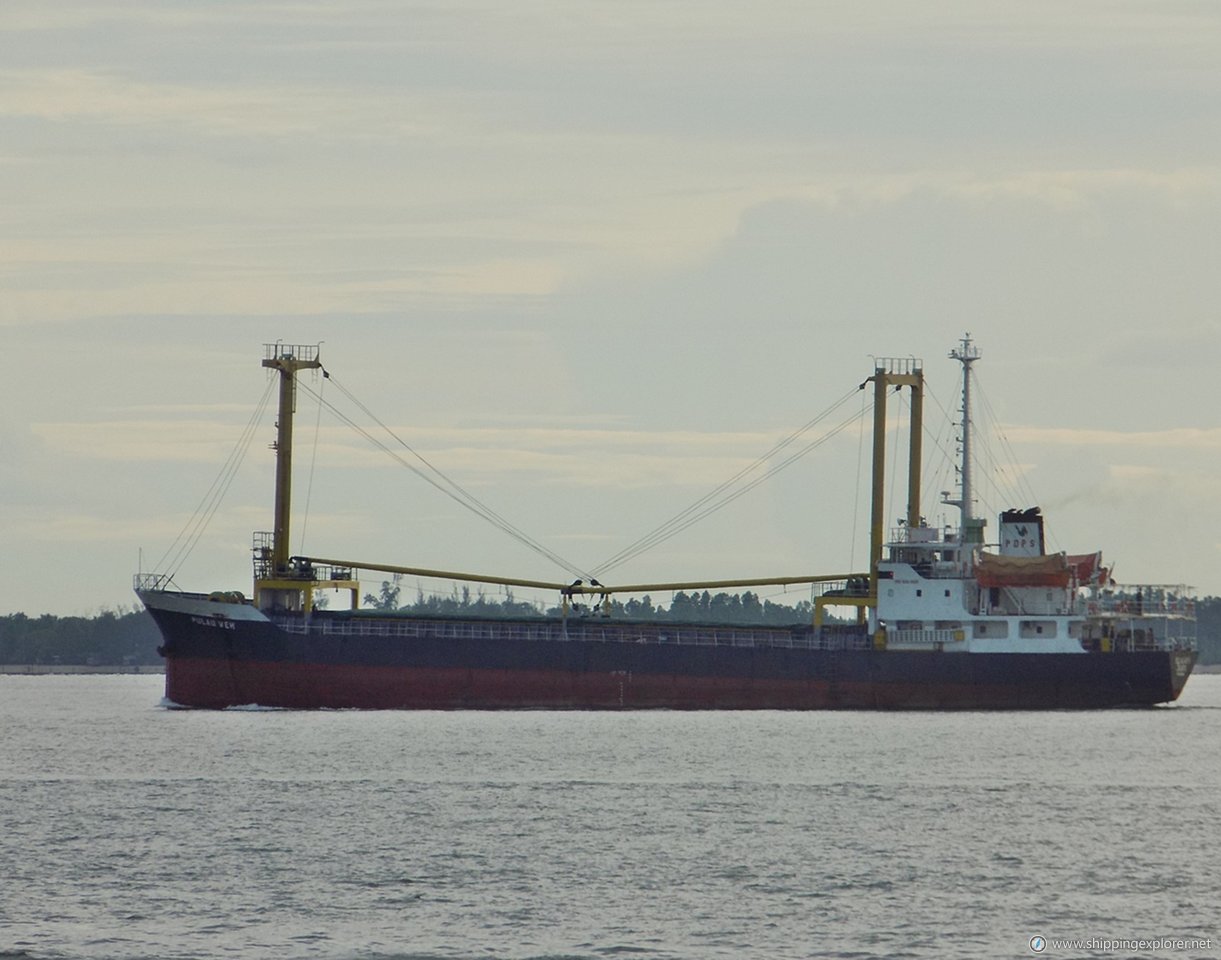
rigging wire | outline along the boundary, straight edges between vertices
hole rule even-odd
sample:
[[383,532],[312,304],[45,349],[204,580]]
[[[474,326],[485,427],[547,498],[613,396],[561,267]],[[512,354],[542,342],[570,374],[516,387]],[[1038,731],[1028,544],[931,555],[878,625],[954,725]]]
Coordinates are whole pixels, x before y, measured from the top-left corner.
[[445,474],[399,436],[341,383],[328,373],[324,375],[343,394],[400,446],[423,464],[426,470],[421,470],[326,399],[302,383],[305,390],[313,395],[338,419],[363,436],[372,444],[439,491],[535,552],[576,576],[589,579],[590,575],[521,530]]
[[594,569],[593,574],[598,575],[645,551],[668,537],[665,533],[671,526],[677,525],[762,465],[775,455],[832,413],[857,391],[853,390],[834,402],[830,407],[779,441],[765,453],[690,505],[632,543],[623,548]]
[[998,478],[1004,476],[1005,468],[998,461],[992,451],[986,444],[980,442],[977,446],[979,456],[976,461],[980,468],[976,475],[980,481],[980,485],[986,489],[987,495],[980,498],[984,503],[985,509],[991,514],[997,514],[997,504],[1014,502],[1014,496],[998,483]]
[[263,394],[220,470],[193,513],[153,569],[166,571],[171,581],[191,553],[219,507],[232,483],[245,457],[258,426],[267,408],[274,386],[274,379],[269,377]]
[[[891,471],[891,486],[888,503],[889,507],[889,515],[893,517],[897,515],[895,510],[896,490],[899,472],[897,466],[899,462],[898,455],[900,438],[903,433],[903,412],[905,405],[904,396],[898,387],[895,392],[898,402],[898,410],[896,418],[896,425],[893,443],[891,463],[896,466]],[[902,515],[906,517],[906,509]]]
[[855,558],[857,543],[858,525],[860,517],[860,503],[862,486],[861,481],[863,458],[863,444],[867,393],[861,390],[861,410],[859,414],[858,435],[858,446],[852,529],[850,544],[850,553],[849,570],[854,570],[856,565]]
[[605,572],[672,538],[692,525],[720,510],[794,463],[850,426],[857,418],[858,414],[854,413],[822,435],[735,490],[729,489],[735,482],[750,473],[767,460],[769,455],[787,446],[846,402],[856,390],[844,395],[825,411],[774,446],[769,452],[684,510],[594,569],[595,575]]
[[[985,413],[988,418],[993,432],[1000,442],[1001,447],[1008,460],[1009,473],[1005,464],[998,462],[993,458],[995,464],[994,469],[997,476],[1006,480],[1010,486],[1007,492],[994,485],[997,495],[1009,501],[1009,506],[1020,506],[1013,501],[1020,498],[1026,505],[1038,505],[1039,499],[1018,462],[1016,455],[988,397],[981,388],[979,393]],[[1059,543],[1051,530],[1045,529],[1045,536],[1057,548]]]
[[[977,377],[972,388],[978,402],[972,419],[981,421],[981,429],[975,430],[972,465],[981,488],[975,491],[985,511],[997,514],[997,502],[1012,505],[1019,500],[1032,504],[1037,503],[1037,497],[1030,486],[992,405]],[[961,481],[955,452],[949,449],[949,438],[937,434],[932,443],[942,453],[941,465],[935,474],[936,487],[944,489],[953,473],[953,484],[958,485]],[[948,429],[960,423],[961,410],[951,414],[926,382],[926,395],[932,398],[942,413],[942,422]],[[994,437],[999,440],[1008,459],[1008,466],[999,459],[989,439]],[[962,375],[957,379],[957,392],[962,393]],[[927,485],[922,495],[928,498],[930,489]],[[988,492],[981,497],[984,488]]]
[[954,422],[953,418],[926,380],[925,385],[925,397],[931,397],[941,413],[939,430],[934,433],[925,419],[925,433],[931,440],[930,449],[935,449],[940,455],[936,469],[929,469],[929,479],[925,479],[921,502],[928,503],[936,499],[937,505],[944,506],[946,502],[940,497],[944,493],[949,493],[954,484],[953,478],[956,468],[956,459],[954,453],[949,447],[949,434],[952,430]]
[[[981,387],[977,389],[985,412],[1006,455],[1014,477],[1012,482],[1018,495],[1024,497],[1028,504],[1034,504],[1038,502],[1038,497],[1027,479],[1026,472],[1022,470],[1007,435],[1003,429],[987,394]],[[1003,465],[999,469],[1003,476],[1005,469]]]
[[321,418],[323,406],[322,401],[322,395],[325,389],[326,377],[324,377],[318,393],[319,400],[316,418],[314,440],[308,477],[304,511],[302,515],[299,552],[304,556],[305,550],[306,530],[308,522],[319,442]]

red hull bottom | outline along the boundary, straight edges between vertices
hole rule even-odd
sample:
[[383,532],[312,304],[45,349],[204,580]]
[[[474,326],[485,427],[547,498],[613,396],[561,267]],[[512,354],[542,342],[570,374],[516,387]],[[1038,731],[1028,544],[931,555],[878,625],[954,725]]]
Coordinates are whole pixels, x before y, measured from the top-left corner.
[[1087,708],[1153,702],[1147,699],[1126,700],[1114,691],[1082,689],[1081,684],[1049,682],[994,683],[928,682],[911,683],[844,680],[752,678],[594,673],[548,670],[397,667],[189,659],[167,661],[166,698],[174,704],[207,708],[253,705],[298,709],[755,709],[1022,709]]

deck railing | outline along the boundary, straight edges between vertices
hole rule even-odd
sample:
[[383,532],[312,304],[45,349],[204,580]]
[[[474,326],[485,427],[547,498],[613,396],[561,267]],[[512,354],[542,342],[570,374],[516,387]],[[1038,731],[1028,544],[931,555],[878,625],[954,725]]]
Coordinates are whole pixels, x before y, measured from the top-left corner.
[[1086,603],[1087,614],[1094,615],[1141,617],[1169,617],[1195,619],[1195,601],[1188,587],[1171,587],[1152,585],[1125,585],[1112,591],[1100,591],[1089,597]]
[[896,643],[917,644],[932,646],[939,643],[948,644],[963,639],[963,634],[961,630],[942,629],[895,629],[888,631],[888,639]]
[[156,591],[168,589],[172,579],[172,574],[162,573],[138,573],[133,576],[133,588],[137,591]]
[[625,643],[730,647],[845,650],[869,648],[869,639],[862,631],[827,628],[819,633],[803,628],[759,628],[579,620],[538,622],[479,620],[442,620],[390,617],[315,617],[309,621],[294,618],[273,618],[284,632],[303,635],[380,637],[410,639],[425,638],[456,640],[503,640],[545,642]]

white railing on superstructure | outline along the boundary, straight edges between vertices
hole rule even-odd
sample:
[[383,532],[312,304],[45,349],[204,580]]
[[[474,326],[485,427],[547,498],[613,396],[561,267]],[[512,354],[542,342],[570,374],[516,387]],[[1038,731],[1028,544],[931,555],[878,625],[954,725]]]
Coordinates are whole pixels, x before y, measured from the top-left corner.
[[901,525],[889,529],[889,545],[929,545],[952,548],[959,545],[956,531],[950,527],[942,528],[938,527]]
[[1116,585],[1103,590],[1092,590],[1084,603],[1088,627],[1101,631],[1109,638],[1114,650],[1126,652],[1141,650],[1197,650],[1196,613],[1193,588],[1183,585]]
[[[1166,635],[1159,635],[1155,633],[1131,629],[1121,631],[1111,640],[1112,650],[1119,652],[1191,650],[1197,650],[1197,641],[1193,630],[1180,633],[1170,633]],[[1194,627],[1194,621],[1171,621],[1178,623],[1191,623]]]
[[318,344],[286,344],[282,342],[264,344],[264,360],[290,360],[294,359],[299,361],[312,362],[318,358],[319,348]]
[[823,597],[841,597],[860,598],[869,596],[869,581],[867,577],[861,576],[846,580],[824,581],[811,584],[811,595],[816,598]]
[[133,576],[133,588],[137,591],[158,591],[167,589],[172,579],[172,575],[164,573],[140,573]]
[[888,641],[898,644],[918,644],[931,646],[939,643],[947,644],[962,640],[964,636],[963,630],[939,629],[913,629],[905,628],[889,630],[887,634]]
[[1169,617],[1195,619],[1195,601],[1193,588],[1181,585],[1122,585],[1103,591],[1097,591],[1087,599],[1087,612],[1091,615],[1108,615],[1130,617]]

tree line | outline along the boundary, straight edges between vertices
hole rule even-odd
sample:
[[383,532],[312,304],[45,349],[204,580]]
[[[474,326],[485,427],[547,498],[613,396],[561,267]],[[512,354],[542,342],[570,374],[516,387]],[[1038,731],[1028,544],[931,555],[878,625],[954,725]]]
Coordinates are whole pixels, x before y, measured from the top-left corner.
[[[779,626],[810,622],[813,612],[812,601],[801,600],[789,605],[762,598],[750,591],[740,594],[680,591],[674,594],[668,607],[656,604],[649,595],[622,601],[612,596],[605,600],[595,595],[575,595],[567,612],[573,616],[595,615],[619,618]],[[364,607],[428,616],[466,616],[506,618],[555,617],[563,614],[561,605],[536,604],[516,599],[511,590],[500,596],[490,597],[467,586],[455,586],[449,595],[426,594],[419,589],[414,602],[402,604],[400,578],[383,582],[378,594],[365,594]]]
[[150,665],[162,662],[156,650],[161,640],[152,618],[144,610],[111,611],[107,610],[93,617],[44,615],[33,617],[18,613],[0,617],[0,663],[17,664],[123,665]]

